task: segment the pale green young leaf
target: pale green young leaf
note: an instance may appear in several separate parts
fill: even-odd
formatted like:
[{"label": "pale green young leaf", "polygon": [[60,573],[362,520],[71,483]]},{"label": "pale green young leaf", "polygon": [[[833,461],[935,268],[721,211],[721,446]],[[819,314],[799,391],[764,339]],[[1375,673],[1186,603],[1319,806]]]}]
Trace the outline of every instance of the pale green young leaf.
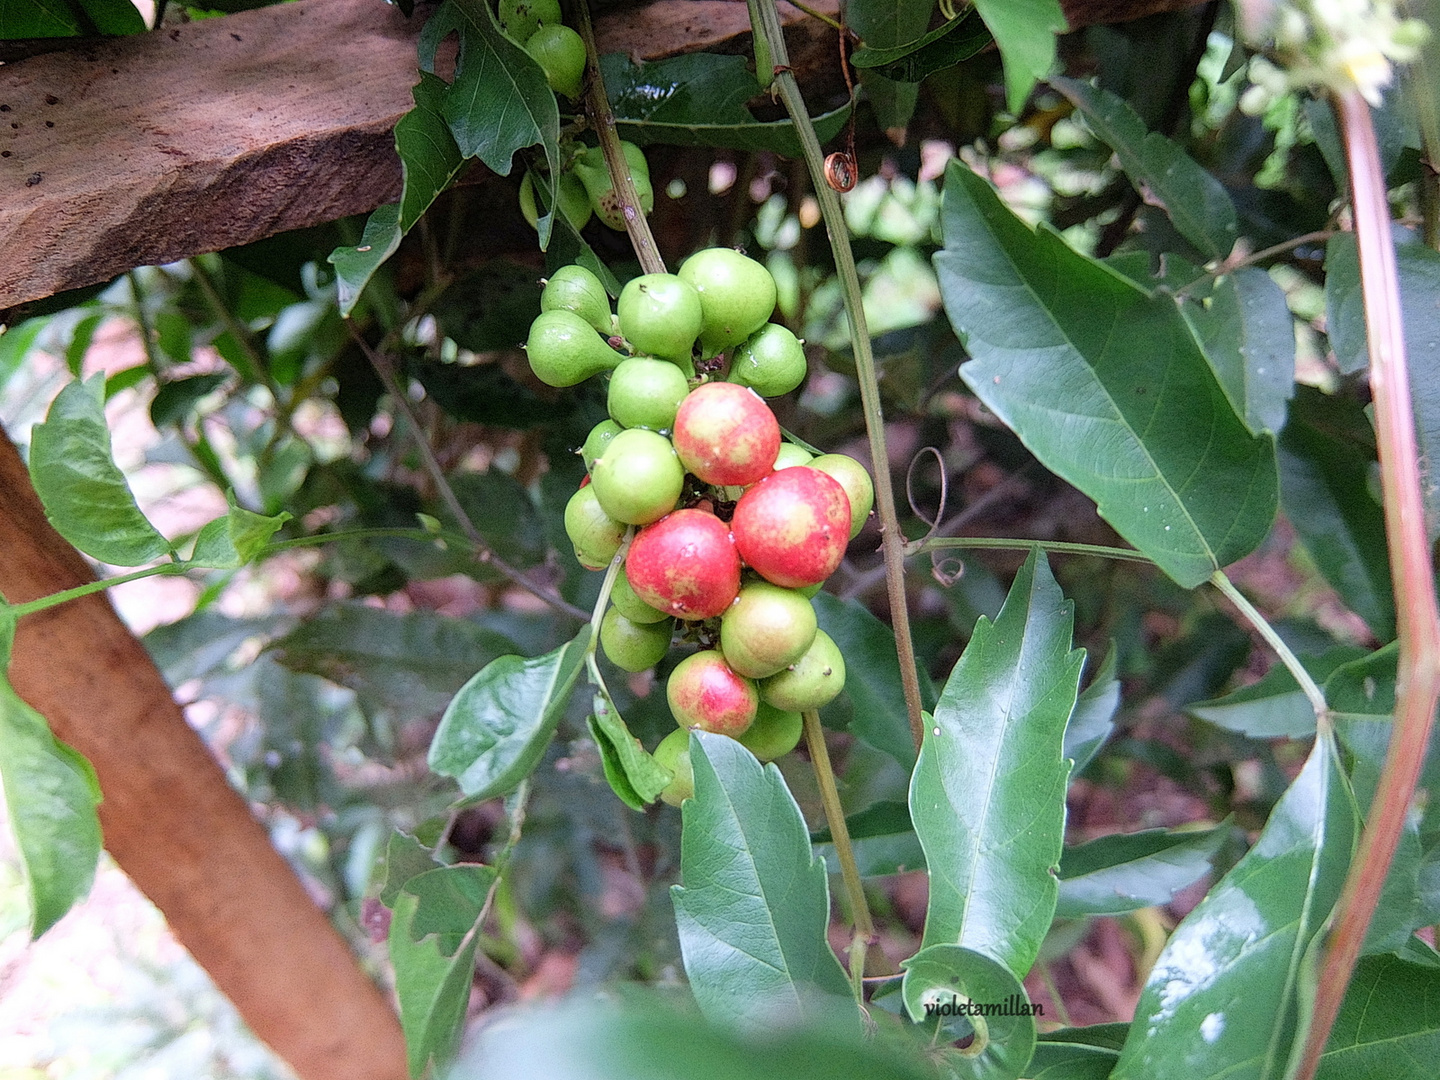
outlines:
[{"label": "pale green young leaf", "polygon": [[[1036,1045],[1036,1023],[1026,991],[1012,971],[991,956],[949,943],[927,946],[901,964],[905,971],[901,994],[911,1020],[933,1034],[937,1045],[975,1036],[970,1051],[946,1049],[939,1052],[947,1076],[957,1080],[1015,1080],[1022,1075]],[[960,1015],[961,1010],[980,1009],[981,1016]]]},{"label": "pale green young leaf", "polygon": [[1059,0],[976,0],[975,7],[994,37],[1001,54],[1005,75],[1007,108],[1018,117],[1036,82],[1048,75],[1055,61],[1057,36],[1068,28]]},{"label": "pale green young leaf", "polygon": [[237,569],[253,561],[267,545],[273,536],[293,516],[285,510],[274,516],[257,514],[238,506],[232,492],[227,492],[228,512],[224,517],[214,519],[201,529],[188,563],[196,568]]}]

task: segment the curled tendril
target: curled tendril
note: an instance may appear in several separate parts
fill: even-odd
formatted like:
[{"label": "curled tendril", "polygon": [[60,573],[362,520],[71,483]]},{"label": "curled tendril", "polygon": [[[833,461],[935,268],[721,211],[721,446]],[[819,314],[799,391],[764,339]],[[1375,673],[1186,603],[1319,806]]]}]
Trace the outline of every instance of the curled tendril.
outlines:
[{"label": "curled tendril", "polygon": [[858,167],[853,156],[849,152],[837,151],[827,156],[824,163],[824,175],[829,186],[837,192],[844,193],[854,189],[858,179]]},{"label": "curled tendril", "polygon": [[[924,537],[915,542],[917,546],[932,538],[944,517],[948,499],[948,480],[943,457],[936,447],[927,446],[918,451],[912,459],[906,473],[906,495],[911,511],[928,526],[928,531]],[[914,477],[916,469],[923,457],[928,454],[933,455],[939,467],[940,481],[940,491],[939,504],[933,518],[927,515],[918,504],[914,491]]]},{"label": "curled tendril", "polygon": [[939,558],[938,553],[932,553],[932,577],[943,587],[948,588],[953,586],[963,577],[966,570],[966,565],[962,559],[952,556],[944,558]]}]

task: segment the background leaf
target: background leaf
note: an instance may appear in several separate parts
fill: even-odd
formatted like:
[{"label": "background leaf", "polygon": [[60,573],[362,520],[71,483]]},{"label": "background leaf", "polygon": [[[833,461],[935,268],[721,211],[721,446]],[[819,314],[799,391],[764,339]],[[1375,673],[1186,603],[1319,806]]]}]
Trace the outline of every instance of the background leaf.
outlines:
[{"label": "background leaf", "polygon": [[1063,752],[1064,756],[1073,760],[1072,774],[1078,775],[1094,758],[1115,729],[1114,719],[1121,701],[1121,685],[1115,674],[1117,651],[1113,642],[1103,662],[1088,686],[1080,693],[1066,727]]},{"label": "background leaf", "polygon": [[1065,32],[1067,24],[1058,0],[976,0],[975,7],[993,35],[1001,53],[1005,75],[1007,107],[1012,114],[1019,115],[1036,81],[1048,75],[1056,56],[1056,35]]},{"label": "background leaf", "polygon": [[1210,829],[1174,832],[1160,829],[1102,837],[1081,845],[1066,847],[1060,861],[1060,882],[1056,916],[1061,917],[1120,914],[1153,905],[1169,903],[1178,891],[1194,883],[1210,870],[1212,861],[1231,831],[1227,824]]},{"label": "background leaf", "polygon": [[994,39],[980,18],[972,18],[968,10],[958,17],[912,41],[889,48],[860,47],[849,57],[853,66],[899,82],[918,83],[933,73],[950,67],[978,53]]},{"label": "background leaf", "polygon": [[[982,1050],[940,1052],[947,1076],[977,1080],[1014,1080],[1023,1073],[1036,1045],[1036,1023],[1033,1015],[1020,1009],[1030,1003],[1023,986],[1010,969],[990,956],[952,944],[930,945],[902,963],[904,970],[903,995],[907,1011],[914,1022],[937,1032],[937,1043],[959,1040],[974,1031],[977,1042],[983,1029],[986,1044]],[[968,1004],[1007,1007],[1019,1015],[989,1015],[976,1019],[927,1015],[927,1007]]]},{"label": "background leaf", "polygon": [[[1219,698],[1186,706],[1188,713],[1222,728],[1257,739],[1306,737],[1314,733],[1317,719],[1309,700],[1285,666],[1277,663],[1258,681]],[[1340,666],[1367,655],[1367,650],[1349,646],[1338,646],[1319,657],[1301,657],[1302,666],[1321,684]]]},{"label": "background leaf", "polygon": [[104,412],[104,375],[98,374],[85,381],[76,380],[66,385],[55,398],[44,422],[33,428],[29,464],[31,479],[52,524],[63,537],[81,551],[102,562],[118,566],[137,566],[169,554],[172,548],[139,509],[123,473],[114,463]]},{"label": "background leaf", "polygon": [[1183,586],[1197,586],[1218,568],[1252,551],[1269,530],[1278,499],[1274,448],[1268,439],[1251,435],[1236,415],[1170,298],[1149,296],[1102,265],[1075,252],[1051,229],[1033,231],[1002,205],[989,184],[956,161],[947,170],[942,213],[946,247],[934,257],[946,310],[974,360],[961,367],[962,378],[988,407],[1019,435],[1041,462],[1095,500],[1103,517]]},{"label": "background leaf", "polygon": [[1187,1076],[1196,1078],[1248,1076],[1266,1080],[1284,1077],[1300,1010],[1309,1007],[1301,987],[1314,984],[1315,942],[1337,899],[1353,850],[1358,826],[1355,806],[1331,736],[1319,736],[1302,772],[1277,803],[1257,843],[1174,931],[1146,981],[1132,1029],[1113,1075],[1116,1080],[1157,1076],[1182,1061]]},{"label": "background leaf", "polygon": [[1355,970],[1321,1060],[1316,1080],[1350,1080],[1355,1077],[1383,1076],[1390,1080],[1427,1080],[1434,1075],[1434,1063],[1440,1051],[1440,968],[1405,961],[1397,956],[1362,957]]},{"label": "background leaf", "polygon": [[428,759],[432,771],[455,778],[466,797],[479,801],[509,792],[534,769],[545,751],[564,712],[582,666],[590,632],[587,626],[571,641],[550,653],[531,659],[507,655],[491,662],[466,683],[446,710],[432,742]]},{"label": "background leaf", "polygon": [[[845,8],[846,23],[862,40],[868,49],[888,49],[913,42],[925,34],[935,7],[934,0],[852,0]],[[880,128],[895,141],[900,142],[918,101],[918,84],[892,81],[874,71],[859,70],[860,80],[869,98]]]},{"label": "background leaf", "polygon": [[1231,251],[1238,236],[1238,219],[1233,205],[1223,186],[1176,144],[1162,134],[1147,130],[1142,119],[1123,99],[1108,91],[1069,78],[1055,78],[1050,81],[1081,110],[1094,134],[1114,150],[1122,168],[1136,186],[1165,208],[1178,232],[1208,259],[1224,259]]},{"label": "background leaf", "polygon": [[982,618],[943,690],[914,771],[910,793],[910,811],[930,869],[930,888],[923,944],[958,944],[995,958],[1020,977],[1030,969],[1053,916],[1058,888],[1052,870],[1061,856],[1069,763],[1062,755],[1064,728],[1076,701],[1084,651],[1071,649],[1073,609],[1055,582],[1043,555],[1035,550],[1023,565],[995,622]]},{"label": "background leaf", "polygon": [[824,1008],[823,998],[847,999],[850,993],[846,975],[828,944],[829,896],[824,863],[813,856],[804,819],[775,765],[761,766],[741,744],[725,737],[692,730],[690,748],[696,795],[682,805],[682,885],[671,888],[686,971],[701,1012],[713,1022],[772,1028]]},{"label": "background leaf", "polygon": [[595,695],[592,714],[589,719],[590,732],[601,752],[605,775],[618,796],[629,806],[637,811],[654,802],[674,776],[657,762],[631,733],[607,692],[602,686]]}]

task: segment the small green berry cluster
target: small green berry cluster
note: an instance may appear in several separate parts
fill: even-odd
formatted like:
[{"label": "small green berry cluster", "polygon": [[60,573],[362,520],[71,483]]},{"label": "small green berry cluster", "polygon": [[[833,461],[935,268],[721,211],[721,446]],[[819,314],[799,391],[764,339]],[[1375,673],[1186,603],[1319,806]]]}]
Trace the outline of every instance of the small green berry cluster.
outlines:
[{"label": "small green berry cluster", "polygon": [[578,98],[582,92],[586,55],[585,46],[579,34],[563,24],[559,0],[500,0],[498,15],[500,25],[505,34],[525,49],[544,71],[551,89],[570,98]]}]

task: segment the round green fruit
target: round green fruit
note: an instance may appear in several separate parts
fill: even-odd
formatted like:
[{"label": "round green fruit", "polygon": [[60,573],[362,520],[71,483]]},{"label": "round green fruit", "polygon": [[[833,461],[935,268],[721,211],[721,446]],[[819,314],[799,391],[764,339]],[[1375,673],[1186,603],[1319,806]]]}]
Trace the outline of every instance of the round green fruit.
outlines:
[{"label": "round green fruit", "polygon": [[873,481],[868,472],[860,462],[846,455],[836,454],[826,454],[815,458],[808,463],[811,468],[817,469],[832,477],[844,488],[849,500],[851,518],[849,536],[852,540],[861,530],[873,507],[874,497]]},{"label": "round green fruit", "polygon": [[559,0],[500,0],[497,15],[502,31],[513,40],[523,46],[541,25],[562,23],[562,14]]},{"label": "round green fruit", "polygon": [[606,656],[618,667],[628,672],[640,672],[652,667],[662,659],[669,650],[674,624],[669,620],[647,624],[632,622],[612,606],[606,613],[601,623],[599,639]]},{"label": "round green fruit", "polygon": [[639,352],[678,362],[688,361],[702,323],[702,311],[699,297],[692,286],[673,274],[646,274],[633,279],[623,288],[617,304],[617,313],[621,335]]},{"label": "round green fruit", "polygon": [[598,277],[591,271],[577,264],[572,264],[560,268],[546,280],[541,296],[541,310],[546,311],[561,309],[569,310],[580,316],[600,334],[608,339],[612,325],[612,315],[608,294]]},{"label": "round green fruit", "polygon": [[817,618],[810,601],[797,592],[758,580],[742,586],[736,599],[721,617],[720,649],[730,666],[749,678],[762,679],[775,674],[801,658],[809,648],[817,632]]},{"label": "round green fruit", "polygon": [[576,31],[562,24],[541,25],[526,41],[523,47],[541,67],[552,90],[575,100],[581,95],[586,59],[584,42]]},{"label": "round green fruit", "polygon": [[[587,149],[574,161],[573,170],[583,184],[594,212],[606,224],[615,230],[624,230],[627,224],[601,151],[597,146]],[[647,163],[641,148],[622,140],[621,145],[640,204],[639,210],[647,216],[653,209],[654,197]]]},{"label": "round green fruit", "polygon": [[733,671],[718,651],[705,650],[686,658],[673,671],[667,683],[667,701],[678,724],[684,728],[695,728],[736,738],[746,730],[755,718],[760,699],[754,683]]},{"label": "round green fruit", "polygon": [[700,297],[704,316],[700,337],[702,349],[706,356],[713,356],[747,339],[767,322],[775,307],[777,295],[774,279],[763,265],[730,248],[710,248],[692,255],[681,267],[678,276],[694,287]]},{"label": "round green fruit", "polygon": [[587,470],[591,469],[595,460],[599,458],[614,437],[625,429],[614,420],[608,419],[597,424],[588,434],[580,452]]},{"label": "round green fruit", "polygon": [[655,623],[671,617],[668,613],[657,609],[648,604],[636,594],[625,573],[617,576],[613,586],[610,599],[613,607],[633,623],[644,624]]},{"label": "round green fruit", "polygon": [[765,702],[780,710],[798,712],[821,708],[839,694],[844,686],[846,674],[843,656],[832,638],[822,630],[817,632],[811,646],[802,657],[789,667],[760,682],[760,692]]},{"label": "round green fruit", "polygon": [[690,733],[688,728],[679,728],[666,736],[656,747],[653,756],[660,765],[672,773],[672,780],[660,794],[660,798],[669,805],[678,807],[687,799],[694,796],[694,781],[689,746]]},{"label": "round green fruit", "polygon": [[645,428],[658,431],[668,431],[674,424],[677,409],[689,392],[688,380],[679,367],[669,361],[637,356],[623,361],[612,374],[608,389],[607,406],[611,418],[626,428]]},{"label": "round green fruit", "polygon": [[774,760],[795,749],[801,739],[803,731],[803,719],[801,713],[784,711],[767,704],[762,698],[754,722],[738,739],[761,763]]},{"label": "round green fruit", "polygon": [[[583,229],[593,215],[588,196],[579,180],[570,173],[562,174],[558,199],[562,213],[576,231]],[[538,228],[539,218],[539,209],[536,199],[534,172],[527,172],[521,183],[519,201],[523,216],[532,228]]]},{"label": "round green fruit", "polygon": [[683,489],[684,470],[669,440],[654,432],[643,429],[630,429],[615,435],[591,469],[592,485],[600,504],[611,517],[628,524],[642,525],[659,520],[673,509]]},{"label": "round green fruit", "polygon": [[807,375],[807,364],[802,344],[790,330],[778,324],[769,323],[748,338],[735,352],[731,360],[729,380],[752,388],[763,397],[770,398],[787,394],[801,385]]},{"label": "round green fruit", "polygon": [[813,460],[813,455],[808,451],[794,443],[782,442],[773,467],[773,471],[808,464]]},{"label": "round green fruit", "polygon": [[537,378],[549,386],[558,387],[573,386],[596,374],[617,367],[626,357],[611,347],[584,318],[567,309],[544,311],[532,322],[526,348],[529,363]]},{"label": "round green fruit", "polygon": [[568,500],[564,515],[564,521],[566,532],[574,547],[577,560],[588,569],[604,569],[615,556],[623,542],[626,526],[608,515],[600,505],[593,484],[583,486]]}]

